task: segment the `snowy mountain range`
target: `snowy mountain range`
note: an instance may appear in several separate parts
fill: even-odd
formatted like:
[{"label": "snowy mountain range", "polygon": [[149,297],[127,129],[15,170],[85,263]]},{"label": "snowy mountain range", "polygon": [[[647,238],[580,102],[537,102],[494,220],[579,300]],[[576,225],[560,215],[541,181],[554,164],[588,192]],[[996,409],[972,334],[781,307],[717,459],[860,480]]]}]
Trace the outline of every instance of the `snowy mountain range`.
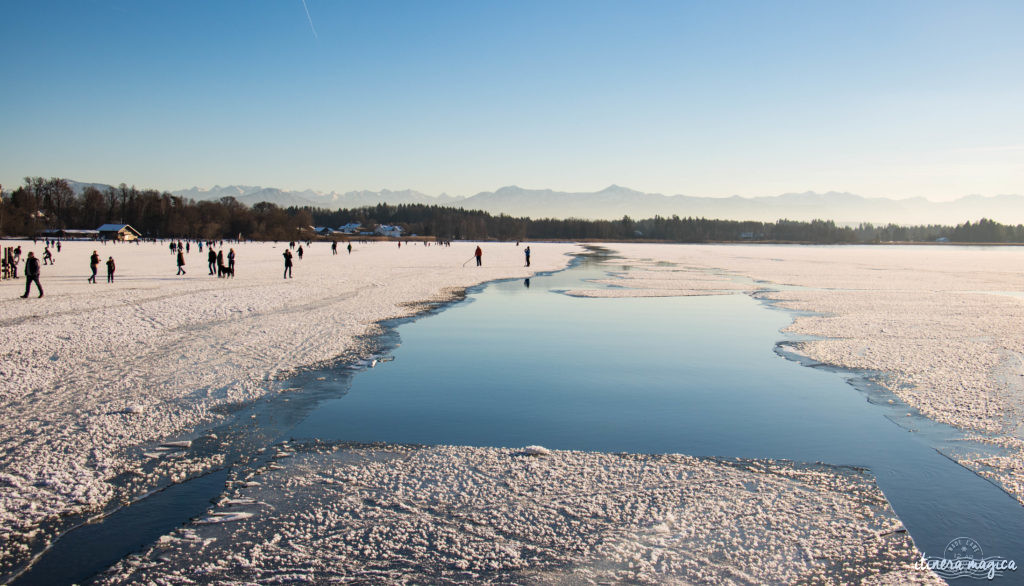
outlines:
[{"label": "snowy mountain range", "polygon": [[410,190],[398,191],[383,190],[379,192],[365,191],[353,191],[341,194],[336,192],[323,193],[311,190],[297,191],[285,191],[274,188],[232,185],[224,187],[216,186],[209,189],[192,188],[171,192],[175,195],[196,200],[215,200],[225,197],[234,197],[240,202],[250,206],[260,202],[270,202],[282,207],[297,206],[308,206],[334,209],[372,206],[381,203],[397,204],[414,203],[445,205],[458,205],[467,198],[446,196],[431,196]]},{"label": "snowy mountain range", "polygon": [[[353,191],[347,192],[288,191],[257,186],[231,185],[203,189],[196,187],[171,192],[176,195],[195,200],[215,200],[230,196],[247,205],[267,201],[282,207],[307,206],[335,209],[371,206],[379,203],[440,205],[480,210],[495,214],[545,218],[618,219],[626,215],[636,219],[660,216],[701,217],[720,219],[773,221],[784,218],[794,220],[830,219],[839,224],[856,224],[860,222],[915,224],[955,224],[987,218],[1008,224],[1024,224],[1024,196],[1016,195],[982,196],[972,195],[946,202],[933,202],[921,197],[905,199],[869,198],[850,193],[830,192],[788,193],[770,197],[702,197],[645,193],[614,185],[597,192],[578,193],[530,189],[513,186],[469,196],[432,196],[412,190]],[[68,181],[77,192],[91,184]]]}]

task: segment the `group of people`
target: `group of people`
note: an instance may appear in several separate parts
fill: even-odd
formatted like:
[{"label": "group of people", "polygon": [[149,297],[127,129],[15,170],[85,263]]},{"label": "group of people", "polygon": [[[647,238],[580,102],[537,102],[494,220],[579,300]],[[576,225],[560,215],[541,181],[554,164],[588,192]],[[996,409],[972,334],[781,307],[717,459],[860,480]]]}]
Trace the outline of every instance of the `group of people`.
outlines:
[{"label": "group of people", "polygon": [[[229,277],[234,277],[236,255],[234,249],[230,248],[226,258],[228,263],[225,263],[225,256],[222,249],[215,252],[213,248],[214,242],[207,242],[208,252],[207,257],[208,263],[209,275],[215,275],[222,278]],[[177,276],[188,274],[184,268],[186,263],[185,258],[185,253],[190,249],[190,245],[186,242],[183,248],[180,240],[175,248],[174,242],[171,245],[171,250],[176,252],[176,256]],[[200,242],[198,245],[201,253],[203,244]]]},{"label": "group of people", "polygon": [[0,259],[0,263],[2,263],[2,279],[17,278],[18,274],[18,266],[21,254],[21,248],[20,245],[16,247],[9,246],[3,249]]},{"label": "group of people", "polygon": [[[15,247],[6,247],[0,256],[0,264],[2,264],[2,278],[17,278],[18,274],[18,266],[20,262],[22,250],[20,245]],[[54,248],[59,253],[61,249],[61,245],[60,241],[51,241],[47,238],[42,256],[42,265],[51,265],[55,264],[55,257],[52,251]],[[31,257],[35,258],[34,253]]]},{"label": "group of people", "polygon": [[[34,282],[40,298],[44,296],[44,292],[40,282],[41,265],[39,260],[32,251],[28,251],[25,262],[24,273],[26,280],[25,292],[20,298],[27,298]],[[95,284],[98,267],[101,261],[98,253],[95,249],[90,257],[90,266],[91,274],[86,281]],[[107,283],[113,283],[116,269],[116,263],[111,255],[106,262],[107,274]],[[48,245],[43,254],[43,264],[55,264]],[[11,262],[15,267],[15,277],[16,271],[17,256],[12,254]],[[56,248],[59,253],[60,247],[58,241]],[[5,263],[7,259],[7,254],[5,250]],[[20,246],[17,252],[20,256]]]},{"label": "group of people", "polygon": [[[29,251],[25,260],[24,273],[26,280],[25,291],[21,298],[28,298],[33,283],[35,284],[40,298],[45,295],[39,279],[41,270],[40,261],[33,252]],[[21,254],[21,246],[9,247],[3,252],[3,273],[5,278],[17,278],[17,269]],[[51,242],[47,239],[43,257],[43,264],[54,264],[54,259],[50,247]],[[60,247],[59,240],[55,246],[59,253]]]},{"label": "group of people", "polygon": [[233,248],[229,249],[227,257],[227,264],[225,264],[225,257],[222,249],[215,253],[211,244],[208,251],[208,263],[209,275],[216,274],[219,278],[224,277],[234,277],[235,259],[235,253]]},{"label": "group of people", "polygon": [[[482,258],[483,252],[480,246],[477,246],[474,253],[474,257],[476,261],[476,266],[482,266]],[[526,246],[524,250],[525,260],[525,266],[530,267],[531,250],[529,246]],[[519,244],[517,241],[517,246]]]},{"label": "group of people", "polygon": [[[91,276],[86,281],[95,284],[98,266],[101,262],[97,251],[95,249],[90,258],[90,264]],[[114,275],[116,268],[115,262],[112,256],[109,256],[106,262],[107,272],[107,282],[110,283],[114,282]]]},{"label": "group of people", "polygon": [[[284,261],[284,269],[283,278],[292,278],[293,258],[291,250],[296,250],[296,254],[300,261],[303,257],[304,251],[302,244],[299,244],[296,249],[296,242],[289,242],[289,246],[282,254]],[[337,255],[337,241],[332,241],[332,253]],[[351,242],[348,245],[348,251],[350,255],[352,250]],[[307,247],[312,246],[312,241],[306,240]]]},{"label": "group of people", "polygon": [[[226,265],[223,250],[214,252],[213,247],[214,243],[208,242],[208,260],[209,274],[221,277],[233,277],[235,266],[235,252],[232,247],[226,256]],[[43,291],[39,280],[40,272],[40,262],[30,250],[27,255],[25,265],[26,289],[22,298],[27,298],[34,282],[41,298]],[[21,253],[21,246],[4,248],[2,256],[4,278],[17,277],[17,268]],[[185,275],[185,253],[190,249],[189,244],[179,241],[170,245],[171,252],[176,252],[178,275]],[[291,241],[283,253],[284,263],[284,278],[292,278],[293,258],[291,250],[297,246]],[[90,257],[90,266],[91,274],[86,281],[95,284],[101,258],[95,249]],[[106,262],[108,284],[114,282],[116,267],[113,257],[109,256]],[[43,254],[43,264],[54,264],[53,256],[48,245]],[[477,245],[474,254],[477,266],[482,266],[482,248]],[[524,250],[526,267],[530,266],[531,247],[527,246]],[[303,254],[303,246],[299,244],[296,253],[301,261]],[[331,247],[333,254],[337,254],[337,241],[333,241]],[[352,246],[350,241],[347,246],[348,254],[352,253]],[[54,246],[60,252],[60,241]],[[203,243],[199,243],[200,251]]]},{"label": "group of people", "polygon": [[[338,244],[337,240],[333,240],[331,245],[332,255],[338,255],[337,248]],[[347,245],[347,251],[350,255],[352,251],[352,245],[349,241]]]},{"label": "group of people", "polygon": [[[56,263],[51,249],[51,242],[47,239],[45,249],[42,255],[42,264],[37,256],[30,250],[25,258],[24,273],[26,280],[25,292],[20,298],[27,298],[34,283],[40,298],[45,295],[40,281],[41,265],[52,265]],[[20,261],[21,246],[4,248],[2,256],[3,272],[5,278],[16,278],[18,265]],[[87,281],[94,283],[98,265],[100,261],[98,255],[95,250],[90,260],[92,274]],[[108,282],[112,282],[115,269],[114,259],[110,256],[107,262]],[[59,253],[61,249],[60,241],[56,241],[52,246]]]}]

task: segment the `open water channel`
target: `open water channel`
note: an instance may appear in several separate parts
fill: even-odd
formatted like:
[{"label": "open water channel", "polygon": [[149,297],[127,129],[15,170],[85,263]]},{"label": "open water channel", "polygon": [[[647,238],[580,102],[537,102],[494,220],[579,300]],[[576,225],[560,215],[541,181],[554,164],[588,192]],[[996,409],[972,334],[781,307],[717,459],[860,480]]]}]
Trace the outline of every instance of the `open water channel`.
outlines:
[{"label": "open water channel", "polygon": [[[1024,562],[1024,507],[1000,489],[942,454],[965,446],[958,432],[930,422],[865,380],[867,374],[808,367],[786,357],[779,343],[793,315],[745,294],[655,298],[582,298],[565,295],[564,290],[599,287],[588,282],[625,267],[602,265],[600,255],[584,256],[568,270],[531,279],[495,282],[472,290],[467,299],[422,318],[391,323],[381,342],[382,359],[373,369],[306,372],[287,382],[315,401],[292,400],[290,416],[277,418],[269,438],[513,447],[537,444],[556,449],[778,459],[868,467],[920,549],[938,556],[952,539],[963,536],[977,541],[987,554]],[[119,558],[146,542],[137,532],[119,546],[70,532],[20,583],[41,583],[54,577],[46,571],[82,558]],[[158,493],[149,499],[173,499],[179,516],[161,522],[167,532],[201,512],[213,495],[208,490],[186,497]],[[100,525],[112,536],[132,532],[132,527],[154,528],[138,503]]]}]

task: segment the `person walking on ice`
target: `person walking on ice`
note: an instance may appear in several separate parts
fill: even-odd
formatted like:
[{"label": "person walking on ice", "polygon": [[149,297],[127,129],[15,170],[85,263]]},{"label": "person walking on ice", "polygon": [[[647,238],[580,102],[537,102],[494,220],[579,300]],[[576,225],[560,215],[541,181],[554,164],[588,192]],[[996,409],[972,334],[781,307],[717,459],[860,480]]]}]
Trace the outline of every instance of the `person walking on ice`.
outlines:
[{"label": "person walking on ice", "polygon": [[27,299],[31,285],[34,281],[39,292],[38,297],[43,297],[43,290],[39,281],[40,271],[40,265],[38,259],[35,257],[33,252],[29,252],[26,260],[24,272],[26,279],[26,287],[24,295],[20,296]]},{"label": "person walking on ice", "polygon": [[96,283],[97,268],[100,262],[98,253],[94,250],[90,258],[90,263],[91,275],[87,282]]},{"label": "person walking on ice", "polygon": [[115,262],[111,255],[106,262],[107,272],[107,282],[111,284],[114,280],[115,266]]},{"label": "person walking on ice", "polygon": [[283,254],[284,260],[284,278],[292,278],[292,255],[290,250],[286,249]]},{"label": "person walking on ice", "polygon": [[50,264],[54,264],[53,257],[50,248],[46,247],[43,254],[43,265]]},{"label": "person walking on ice", "polygon": [[477,245],[474,255],[476,260],[476,266],[480,267],[481,265],[482,267],[482,250],[479,245],[478,247]]},{"label": "person walking on ice", "polygon": [[526,267],[530,267],[530,259],[531,251],[529,246],[527,246],[524,251],[525,257],[525,265]]},{"label": "person walking on ice", "polygon": [[183,268],[185,264],[184,254],[180,247],[179,248],[177,254],[177,264],[178,270],[177,275],[183,275],[187,273]]}]

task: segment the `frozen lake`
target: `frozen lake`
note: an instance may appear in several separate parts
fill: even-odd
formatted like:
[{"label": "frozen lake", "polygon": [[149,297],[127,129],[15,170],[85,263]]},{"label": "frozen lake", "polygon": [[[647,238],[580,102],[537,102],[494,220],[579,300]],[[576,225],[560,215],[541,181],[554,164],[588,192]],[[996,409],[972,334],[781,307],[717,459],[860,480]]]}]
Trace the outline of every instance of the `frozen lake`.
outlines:
[{"label": "frozen lake", "polygon": [[[610,268],[584,256],[575,268],[529,280],[502,281],[471,290],[469,298],[429,316],[390,323],[380,342],[382,358],[373,369],[354,369],[349,365],[304,373],[282,384],[302,391],[284,393],[215,431],[223,438],[237,434],[232,457],[281,439],[519,447],[536,443],[550,448],[609,452],[670,453],[731,458],[772,458],[868,467],[922,551],[935,556],[955,537],[968,536],[983,544],[987,554],[1024,560],[1024,508],[1001,490],[940,453],[983,448],[959,441],[959,433],[914,415],[892,395],[862,383],[857,375],[801,365],[775,352],[793,315],[743,294],[684,297],[630,298],[581,298],[563,294],[565,290],[600,287],[588,281],[604,278]],[[146,499],[167,505],[156,528],[145,507],[132,506],[101,524],[102,542],[93,527],[70,533],[21,582],[52,583],[64,574],[47,573],[87,559],[104,560],[93,571],[147,543],[147,535],[170,530],[198,514],[218,492],[215,481],[186,495],[171,490]],[[75,580],[92,574],[79,565]]]}]

